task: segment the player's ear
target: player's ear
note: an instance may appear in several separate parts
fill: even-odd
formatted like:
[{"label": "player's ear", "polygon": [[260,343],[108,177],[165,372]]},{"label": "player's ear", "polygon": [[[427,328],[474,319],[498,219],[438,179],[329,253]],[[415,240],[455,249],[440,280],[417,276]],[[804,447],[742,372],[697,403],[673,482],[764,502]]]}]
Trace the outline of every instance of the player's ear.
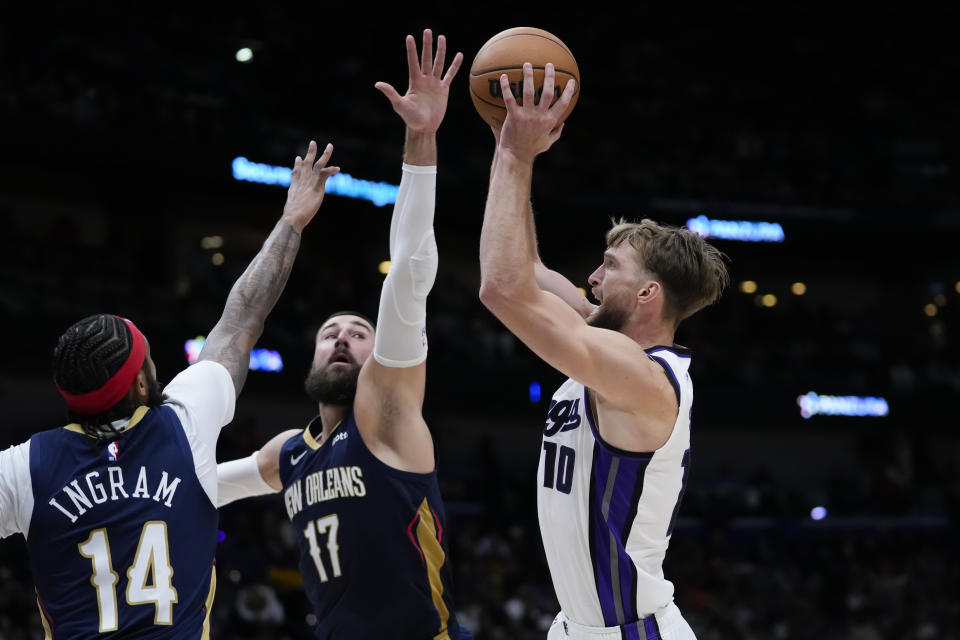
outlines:
[{"label": "player's ear", "polygon": [[131,388],[135,398],[140,403],[146,403],[149,398],[149,386],[146,373],[141,369],[137,374]]},{"label": "player's ear", "polygon": [[642,283],[637,292],[637,301],[639,304],[643,304],[651,302],[657,299],[662,294],[662,286],[657,282],[652,280]]}]

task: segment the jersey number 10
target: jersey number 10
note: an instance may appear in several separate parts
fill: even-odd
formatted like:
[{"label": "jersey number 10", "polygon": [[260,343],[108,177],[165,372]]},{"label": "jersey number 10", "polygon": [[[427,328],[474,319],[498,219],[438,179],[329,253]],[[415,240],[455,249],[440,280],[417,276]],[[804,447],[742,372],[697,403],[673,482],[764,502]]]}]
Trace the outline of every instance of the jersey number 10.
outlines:
[{"label": "jersey number 10", "polygon": [[572,488],[575,457],[575,450],[565,446],[559,446],[554,442],[543,440],[543,447],[545,452],[543,485],[547,488],[554,488],[566,494],[570,493]]}]

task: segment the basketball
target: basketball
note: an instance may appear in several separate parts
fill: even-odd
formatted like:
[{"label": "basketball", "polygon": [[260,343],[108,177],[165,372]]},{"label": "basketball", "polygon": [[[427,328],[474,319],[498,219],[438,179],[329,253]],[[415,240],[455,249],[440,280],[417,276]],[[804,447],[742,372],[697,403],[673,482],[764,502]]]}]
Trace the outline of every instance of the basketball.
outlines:
[{"label": "basketball", "polygon": [[558,38],[545,30],[529,27],[516,27],[501,32],[492,37],[480,48],[472,63],[469,81],[471,98],[478,113],[490,126],[501,127],[506,116],[499,78],[504,72],[508,76],[512,94],[522,105],[522,66],[526,62],[533,64],[535,89],[538,98],[542,92],[546,63],[553,63],[555,68],[555,100],[560,96],[568,80],[572,78],[576,81],[575,92],[568,108],[561,118],[562,122],[569,116],[578,99],[580,91],[580,75],[576,60],[567,46]]}]

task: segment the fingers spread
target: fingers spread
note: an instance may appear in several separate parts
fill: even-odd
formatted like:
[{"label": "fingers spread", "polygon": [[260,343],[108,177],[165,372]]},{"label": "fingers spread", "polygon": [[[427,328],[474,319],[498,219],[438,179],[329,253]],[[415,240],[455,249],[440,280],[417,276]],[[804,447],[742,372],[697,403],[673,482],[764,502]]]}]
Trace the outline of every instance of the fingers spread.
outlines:
[{"label": "fingers spread", "polygon": [[459,69],[463,61],[463,54],[459,51],[455,56],[442,80],[446,85],[449,85]]},{"label": "fingers spread", "polygon": [[328,143],[325,147],[323,152],[313,166],[314,171],[318,171],[324,168],[331,157],[333,150],[333,144]]}]

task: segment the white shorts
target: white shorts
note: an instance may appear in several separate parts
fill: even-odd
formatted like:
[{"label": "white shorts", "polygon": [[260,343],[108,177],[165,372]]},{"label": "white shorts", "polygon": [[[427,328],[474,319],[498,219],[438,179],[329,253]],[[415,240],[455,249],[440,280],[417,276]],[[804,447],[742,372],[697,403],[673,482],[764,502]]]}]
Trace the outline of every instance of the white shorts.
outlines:
[{"label": "white shorts", "polygon": [[562,611],[556,617],[548,633],[547,640],[696,640],[694,633],[675,604],[672,602],[650,616],[635,623],[621,627],[590,627],[571,622]]}]

